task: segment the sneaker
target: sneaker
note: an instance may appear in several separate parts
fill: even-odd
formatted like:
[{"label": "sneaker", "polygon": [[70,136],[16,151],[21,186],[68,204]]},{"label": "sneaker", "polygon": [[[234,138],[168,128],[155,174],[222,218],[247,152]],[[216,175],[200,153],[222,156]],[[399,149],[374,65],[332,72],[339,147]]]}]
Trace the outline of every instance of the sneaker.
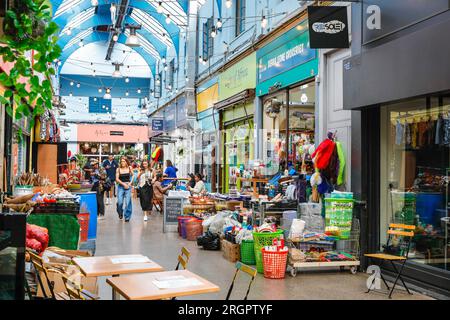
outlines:
[{"label": "sneaker", "polygon": [[148,221],[148,217],[146,216],[144,216],[144,221]]},{"label": "sneaker", "polygon": [[122,220],[123,219],[123,215],[119,215],[119,219]]},{"label": "sneaker", "polygon": [[125,222],[129,222],[131,220],[129,219],[125,219]]}]

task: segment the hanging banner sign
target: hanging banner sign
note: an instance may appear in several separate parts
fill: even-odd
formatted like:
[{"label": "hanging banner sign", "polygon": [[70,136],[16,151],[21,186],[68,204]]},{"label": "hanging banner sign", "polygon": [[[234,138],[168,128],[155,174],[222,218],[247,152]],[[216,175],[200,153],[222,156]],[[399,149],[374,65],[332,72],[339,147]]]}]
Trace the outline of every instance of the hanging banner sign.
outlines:
[{"label": "hanging banner sign", "polygon": [[318,49],[333,48],[349,48],[348,22],[347,15],[347,7],[341,6],[308,6],[309,33],[310,48]]}]

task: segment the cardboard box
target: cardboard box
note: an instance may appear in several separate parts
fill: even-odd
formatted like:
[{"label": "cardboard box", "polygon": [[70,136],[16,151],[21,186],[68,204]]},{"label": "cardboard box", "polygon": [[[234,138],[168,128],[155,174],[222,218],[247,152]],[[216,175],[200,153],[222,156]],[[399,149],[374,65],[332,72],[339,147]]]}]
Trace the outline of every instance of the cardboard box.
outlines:
[{"label": "cardboard box", "polygon": [[236,262],[240,260],[240,245],[238,244],[234,244],[222,238],[221,243],[221,249],[223,253],[224,258],[231,262]]}]

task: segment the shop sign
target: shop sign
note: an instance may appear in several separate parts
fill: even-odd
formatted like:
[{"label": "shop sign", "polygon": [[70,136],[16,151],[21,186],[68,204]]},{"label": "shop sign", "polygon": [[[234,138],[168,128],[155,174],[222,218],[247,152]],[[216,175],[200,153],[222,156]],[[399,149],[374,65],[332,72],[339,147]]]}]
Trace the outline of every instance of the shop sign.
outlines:
[{"label": "shop sign", "polygon": [[317,51],[309,46],[309,40],[308,24],[306,20],[299,24],[257,51],[257,68],[258,74],[257,81],[258,81],[256,93],[259,96],[269,93],[269,88],[276,84],[281,88],[288,86],[316,75],[318,70],[318,66]]},{"label": "shop sign", "polygon": [[165,108],[164,113],[164,131],[170,131],[175,129],[176,127],[176,105],[177,104],[173,103],[171,104]]},{"label": "shop sign", "polygon": [[176,123],[177,127],[179,127],[185,124],[186,124],[187,120],[186,98],[185,96],[181,96],[177,101],[176,112]]},{"label": "shop sign", "polygon": [[362,27],[363,39],[363,44],[380,39],[395,32],[399,31],[407,27],[418,23],[438,14],[446,11],[450,9],[450,4],[448,0],[435,0],[431,1],[417,0],[409,0],[406,6],[404,1],[382,0],[373,0],[363,2],[361,6]]},{"label": "shop sign", "polygon": [[152,119],[151,124],[152,131],[163,131],[164,127],[164,120],[162,119]]},{"label": "shop sign", "polygon": [[310,48],[318,49],[327,48],[348,48],[349,46],[348,26],[347,13],[347,6],[308,6],[309,31],[310,43]]},{"label": "shop sign", "polygon": [[235,64],[219,75],[219,100],[223,100],[228,98],[246,89],[255,88],[256,84],[256,53],[252,53],[252,54]]},{"label": "shop sign", "polygon": [[218,87],[219,89],[218,83],[216,83],[204,90],[198,94],[197,95],[197,112],[201,112],[213,107],[214,103],[218,102],[219,97],[218,92]]}]

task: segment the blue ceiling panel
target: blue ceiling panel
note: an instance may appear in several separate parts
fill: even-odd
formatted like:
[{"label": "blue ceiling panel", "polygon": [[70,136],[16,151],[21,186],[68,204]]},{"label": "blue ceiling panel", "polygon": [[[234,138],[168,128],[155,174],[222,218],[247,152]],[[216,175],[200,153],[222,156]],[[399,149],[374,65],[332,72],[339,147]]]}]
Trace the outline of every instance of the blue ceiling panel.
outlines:
[{"label": "blue ceiling panel", "polygon": [[[125,78],[118,78],[99,76],[94,77],[90,76],[80,75],[62,74],[60,77],[60,96],[69,96],[71,92],[73,96],[87,97],[102,97],[105,93],[105,88],[111,88],[111,96],[114,98],[142,98],[150,96],[150,90],[151,80],[148,78],[130,78],[129,84],[125,82]],[[102,87],[102,92],[97,91]],[[141,93],[136,93],[139,88]],[[129,96],[125,96],[128,90]],[[78,82],[80,85],[79,89],[77,86]],[[73,85],[69,84],[73,81]]]}]

